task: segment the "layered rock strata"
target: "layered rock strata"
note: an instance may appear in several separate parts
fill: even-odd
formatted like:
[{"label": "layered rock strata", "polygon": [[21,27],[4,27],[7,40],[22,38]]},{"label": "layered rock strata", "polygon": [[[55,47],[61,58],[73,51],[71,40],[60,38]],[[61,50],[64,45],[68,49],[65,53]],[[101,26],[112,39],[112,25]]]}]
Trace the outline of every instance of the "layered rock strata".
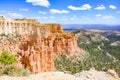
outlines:
[{"label": "layered rock strata", "polygon": [[32,73],[37,73],[41,72],[54,71],[54,55],[58,55],[65,54],[69,56],[70,56],[74,55],[79,54],[80,50],[77,45],[76,38],[76,36],[72,34],[68,34],[64,32],[60,24],[40,24],[37,20],[29,19],[16,19],[12,20],[3,18],[5,17],[0,17],[0,33],[6,35],[10,35],[13,37],[14,35],[14,39],[18,42],[16,43],[12,42],[11,40],[7,40],[7,43],[5,44],[0,44],[0,52],[3,52],[1,51],[6,50],[14,54],[19,55],[20,55],[19,60],[22,60],[17,62],[21,62],[20,63],[25,65],[25,67],[29,67]]}]

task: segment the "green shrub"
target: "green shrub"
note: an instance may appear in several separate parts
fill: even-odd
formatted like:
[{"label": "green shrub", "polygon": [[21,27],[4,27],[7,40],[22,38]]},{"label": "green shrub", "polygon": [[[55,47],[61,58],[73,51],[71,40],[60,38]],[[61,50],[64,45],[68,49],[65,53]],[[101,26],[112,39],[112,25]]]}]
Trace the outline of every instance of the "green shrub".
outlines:
[{"label": "green shrub", "polygon": [[28,68],[21,68],[16,65],[17,64],[5,65],[1,64],[0,67],[0,75],[4,75],[2,74],[6,75],[4,74],[11,76],[26,76],[30,75],[30,72]]},{"label": "green shrub", "polygon": [[4,73],[11,76],[26,76],[30,74],[30,71],[26,68],[27,69],[21,68],[19,67],[14,64],[10,65],[7,65],[6,64]]},{"label": "green shrub", "polygon": [[3,51],[0,56],[0,63],[3,64],[7,65],[15,63],[17,60],[15,56],[10,53],[6,51]]},{"label": "green shrub", "polygon": [[5,65],[0,64],[0,75],[2,75],[3,74],[5,69],[4,66]]},{"label": "green shrub", "polygon": [[6,51],[3,51],[0,56],[0,75],[7,74],[5,75],[16,76],[26,76],[30,74],[30,71],[26,68],[20,68],[19,65],[18,67],[16,63],[17,59],[15,56],[10,53]]}]

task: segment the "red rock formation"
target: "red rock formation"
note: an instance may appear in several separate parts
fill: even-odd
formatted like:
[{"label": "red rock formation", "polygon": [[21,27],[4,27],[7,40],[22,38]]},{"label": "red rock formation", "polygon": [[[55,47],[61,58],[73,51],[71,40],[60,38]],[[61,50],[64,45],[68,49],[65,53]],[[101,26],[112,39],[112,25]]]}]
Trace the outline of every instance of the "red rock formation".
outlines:
[{"label": "red rock formation", "polygon": [[[0,47],[1,52],[3,50],[7,50],[15,54],[16,54],[20,55],[21,63],[25,65],[25,67],[29,67],[31,71],[33,74],[41,72],[52,71],[54,71],[54,55],[58,55],[65,54],[69,56],[72,56],[80,53],[78,46],[77,48],[77,43],[76,36],[72,34],[68,34],[64,32],[60,24],[41,24],[37,21],[36,20],[22,19],[17,19],[17,20],[10,22],[11,21],[7,21],[8,24],[7,25],[9,30],[9,27],[10,26],[12,26],[12,28],[10,28],[12,31],[13,32],[9,32],[8,30],[5,30],[6,28],[3,29],[8,33],[5,34],[16,34],[16,32],[17,30],[17,35],[18,34],[21,36],[17,38],[16,38],[18,42],[16,45],[14,42],[14,44],[9,41],[8,42],[5,47]],[[7,23],[5,21],[6,20],[1,19],[2,21],[0,23],[3,27],[3,23]],[[7,48],[8,46],[9,50],[5,48]],[[15,30],[12,29],[17,29]],[[0,30],[2,30],[1,28]],[[2,32],[4,32],[3,30]],[[7,24],[4,24],[5,25]]]},{"label": "red rock formation", "polygon": [[61,34],[63,35],[57,34],[54,33],[54,34],[47,37],[48,38],[42,37],[43,38],[37,37],[36,38],[37,43],[31,38],[34,36],[29,36],[28,40],[24,41],[20,40],[21,42],[19,48],[18,54],[22,57],[22,64],[25,64],[25,66],[29,67],[32,73],[46,72],[47,70],[47,72],[54,71],[54,55],[58,55],[65,54],[71,56],[75,54],[77,46],[75,42],[76,39],[75,36],[70,36],[72,35],[67,36],[67,34]]},{"label": "red rock formation", "polygon": [[[53,53],[52,49],[48,47],[43,45],[43,46],[40,46],[39,43],[36,43],[32,41],[26,41],[23,43],[21,43],[20,48],[18,52],[19,56],[20,54],[22,58],[22,64],[25,64],[26,67],[29,67],[32,73],[47,72],[54,71],[54,62]],[[45,42],[43,42],[39,41],[41,42],[41,45]]]}]

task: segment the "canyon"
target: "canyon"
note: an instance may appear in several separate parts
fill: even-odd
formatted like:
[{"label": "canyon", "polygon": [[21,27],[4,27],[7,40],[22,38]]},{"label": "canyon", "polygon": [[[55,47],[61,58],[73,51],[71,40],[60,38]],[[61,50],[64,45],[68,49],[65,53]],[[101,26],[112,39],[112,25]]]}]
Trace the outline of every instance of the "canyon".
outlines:
[{"label": "canyon", "polygon": [[0,47],[0,53],[3,51],[8,51],[13,54],[17,56],[18,60],[18,65],[21,66],[28,67],[33,74],[35,74],[41,72],[50,72],[55,70],[54,63],[54,56],[63,54],[69,56],[77,55],[81,57],[86,56],[87,54],[84,50],[80,49],[77,45],[77,37],[73,34],[68,33],[64,32],[61,25],[59,24],[42,24],[38,21],[34,19],[25,19],[27,18],[21,19],[7,19],[1,16],[0,19],[0,40],[1,38]]}]

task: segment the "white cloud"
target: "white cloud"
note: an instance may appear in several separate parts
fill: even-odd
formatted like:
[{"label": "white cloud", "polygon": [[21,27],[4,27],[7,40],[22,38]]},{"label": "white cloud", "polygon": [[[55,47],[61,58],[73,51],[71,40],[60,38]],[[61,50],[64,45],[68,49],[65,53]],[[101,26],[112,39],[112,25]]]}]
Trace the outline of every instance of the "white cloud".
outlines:
[{"label": "white cloud", "polygon": [[31,4],[41,6],[48,7],[50,6],[50,4],[48,0],[26,0],[27,3],[33,3]]},{"label": "white cloud", "polygon": [[31,17],[34,19],[41,19],[41,17]]},{"label": "white cloud", "polygon": [[45,20],[49,19],[48,18],[44,16],[42,18]]},{"label": "white cloud", "polygon": [[40,11],[38,12],[41,14],[46,14],[46,12]]},{"label": "white cloud", "polygon": [[103,16],[100,14],[96,14],[95,16],[97,17],[102,21],[101,19],[105,19],[103,20],[109,19],[107,20],[115,19],[115,16],[109,15],[111,14],[107,15],[103,15]]},{"label": "white cloud", "polygon": [[98,10],[102,10],[106,9],[105,6],[101,4],[102,5],[100,5],[93,9]]},{"label": "white cloud", "polygon": [[68,19],[65,15],[64,17],[63,15],[62,20],[68,20]]},{"label": "white cloud", "polygon": [[26,8],[21,8],[18,10],[27,12],[29,10]]},{"label": "white cloud", "polygon": [[77,7],[70,5],[68,7],[69,9],[74,10],[88,10],[92,8],[91,5],[87,4],[82,5],[81,7]]},{"label": "white cloud", "polygon": [[115,12],[118,14],[120,14],[120,11],[117,11],[119,12]]},{"label": "white cloud", "polygon": [[51,19],[55,19],[57,17],[53,16],[48,17]]},{"label": "white cloud", "polygon": [[[39,19],[40,21],[40,22],[44,20],[48,21],[51,20],[49,21],[54,20],[57,18],[54,16],[48,16],[50,17],[46,16],[35,16],[37,17],[33,17],[33,19]],[[45,21],[45,23],[46,23],[46,22]]]},{"label": "white cloud", "polygon": [[65,10],[61,10],[62,13],[69,13],[69,11]]},{"label": "white cloud", "polygon": [[101,17],[101,14],[96,14],[96,17]]},{"label": "white cloud", "polygon": [[10,18],[19,18],[24,17],[22,15],[14,12],[13,14],[13,12],[9,12],[4,10],[0,10],[1,17],[2,16]]},{"label": "white cloud", "polygon": [[116,6],[113,5],[109,5],[109,8],[114,9],[116,9]]},{"label": "white cloud", "polygon": [[4,10],[0,10],[0,13],[6,13],[6,11]]},{"label": "white cloud", "polygon": [[22,16],[22,15],[17,13],[13,13],[9,12],[10,13],[7,13],[10,18],[21,18]]},{"label": "white cloud", "polygon": [[55,14],[65,14],[70,12],[66,10],[60,10],[54,9],[50,9],[50,13]]},{"label": "white cloud", "polygon": [[70,19],[74,21],[78,20],[78,18],[75,14],[74,16],[70,18]]},{"label": "white cloud", "polygon": [[114,19],[115,17],[111,15],[106,15],[101,17],[103,18],[101,19]]}]

